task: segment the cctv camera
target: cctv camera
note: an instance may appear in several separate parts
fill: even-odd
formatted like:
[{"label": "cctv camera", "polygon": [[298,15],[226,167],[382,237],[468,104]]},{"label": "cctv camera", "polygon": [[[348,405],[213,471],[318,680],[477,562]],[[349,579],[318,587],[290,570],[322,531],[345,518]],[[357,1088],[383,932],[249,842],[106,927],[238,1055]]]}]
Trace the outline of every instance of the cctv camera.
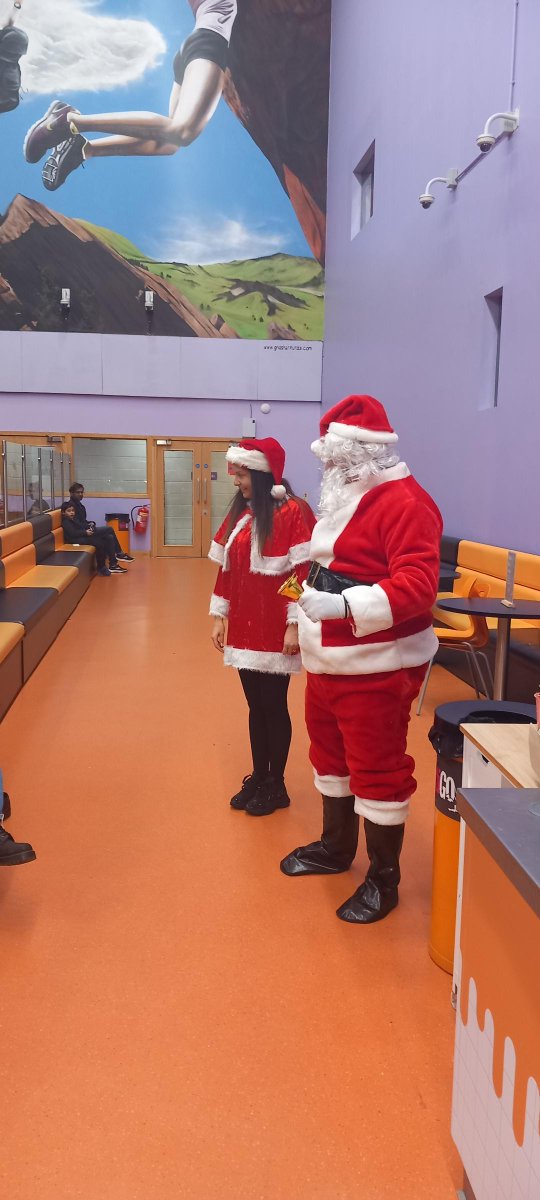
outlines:
[{"label": "cctv camera", "polygon": [[428,193],[423,193],[419,198],[420,203],[423,209],[427,210],[431,207],[435,200],[435,198],[432,194]]},{"label": "cctv camera", "polygon": [[482,153],[486,153],[490,151],[495,144],[496,138],[492,135],[484,133],[476,139],[478,147]]}]

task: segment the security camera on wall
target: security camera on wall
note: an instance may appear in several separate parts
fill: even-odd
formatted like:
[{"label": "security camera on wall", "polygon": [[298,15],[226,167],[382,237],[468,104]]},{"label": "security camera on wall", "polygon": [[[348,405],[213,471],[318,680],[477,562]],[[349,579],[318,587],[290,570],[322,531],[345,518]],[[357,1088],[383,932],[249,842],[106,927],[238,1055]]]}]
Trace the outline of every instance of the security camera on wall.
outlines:
[{"label": "security camera on wall", "polygon": [[[504,133],[511,134],[515,132],[519,125],[519,108],[512,112],[496,113],[489,117],[485,125],[483,132],[477,137],[476,142],[479,149],[482,154],[488,153],[496,143],[498,137]],[[502,128],[496,136],[491,132],[491,126],[496,122],[502,122]]]},{"label": "security camera on wall", "polygon": [[432,194],[428,193],[423,193],[419,198],[420,203],[423,209],[429,209],[434,202],[435,198]]}]

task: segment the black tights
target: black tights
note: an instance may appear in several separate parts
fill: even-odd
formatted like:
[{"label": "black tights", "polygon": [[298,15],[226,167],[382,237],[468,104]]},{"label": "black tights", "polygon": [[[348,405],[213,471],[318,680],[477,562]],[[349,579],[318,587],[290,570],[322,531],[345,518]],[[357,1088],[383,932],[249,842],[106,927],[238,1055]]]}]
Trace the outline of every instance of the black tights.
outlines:
[{"label": "black tights", "polygon": [[269,774],[278,781],[283,778],[291,741],[292,729],[287,704],[287,695],[290,679],[290,675],[272,674],[241,669],[239,673],[242,685],[249,707],[249,729],[254,771],[263,779]]}]

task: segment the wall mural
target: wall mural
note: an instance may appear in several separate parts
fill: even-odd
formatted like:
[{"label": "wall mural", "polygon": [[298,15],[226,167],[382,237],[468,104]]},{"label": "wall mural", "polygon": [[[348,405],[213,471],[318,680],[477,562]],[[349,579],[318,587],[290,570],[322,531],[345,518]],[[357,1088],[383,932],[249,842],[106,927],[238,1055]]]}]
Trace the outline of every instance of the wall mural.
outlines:
[{"label": "wall mural", "polygon": [[54,331],[62,328],[60,288],[71,288],[70,331],[134,334],[147,332],[144,289],[155,292],[152,332],[171,336],[316,341],[323,337],[326,170],[329,80],[330,0],[151,0],[14,0],[0,0],[0,330]]}]

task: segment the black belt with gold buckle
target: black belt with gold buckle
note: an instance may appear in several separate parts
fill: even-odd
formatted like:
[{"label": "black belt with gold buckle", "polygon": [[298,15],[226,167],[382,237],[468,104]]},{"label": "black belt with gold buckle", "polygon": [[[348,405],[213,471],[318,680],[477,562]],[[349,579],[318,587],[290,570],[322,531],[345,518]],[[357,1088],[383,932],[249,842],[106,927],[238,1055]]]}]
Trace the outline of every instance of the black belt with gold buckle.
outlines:
[{"label": "black belt with gold buckle", "polygon": [[345,589],[358,586],[373,586],[372,582],[349,578],[323,567],[320,563],[314,562],[311,565],[307,580],[307,585],[322,592],[332,593],[337,594],[342,593]]}]

